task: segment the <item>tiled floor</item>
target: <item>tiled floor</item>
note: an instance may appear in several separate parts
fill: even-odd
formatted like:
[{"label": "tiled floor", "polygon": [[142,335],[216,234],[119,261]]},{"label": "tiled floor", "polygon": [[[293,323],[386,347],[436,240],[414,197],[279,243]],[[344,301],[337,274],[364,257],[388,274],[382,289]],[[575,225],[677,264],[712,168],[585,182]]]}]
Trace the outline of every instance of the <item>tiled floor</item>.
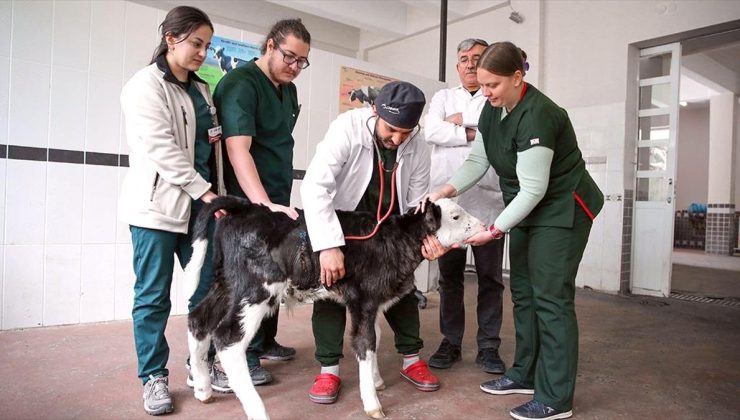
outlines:
[{"label": "tiled floor", "polygon": [[[580,327],[580,352],[574,419],[737,419],[740,412],[740,309],[667,299],[611,296],[579,289],[576,304]],[[141,387],[135,375],[135,362],[130,321],[100,324],[0,332],[0,419],[148,419],[141,406]],[[475,283],[469,279],[466,297],[468,327],[464,343],[463,361],[447,371],[437,371],[443,385],[438,392],[420,393],[398,376],[399,358],[395,352],[387,324],[378,360],[388,388],[379,395],[386,414],[392,419],[506,419],[511,408],[529,399],[525,396],[492,396],[478,391],[479,384],[494,377],[475,368]],[[355,358],[347,357],[340,363],[344,381],[339,401],[332,405],[320,406],[310,402],[306,395],[318,368],[313,358],[313,341],[310,331],[311,306],[301,306],[290,316],[281,313],[279,342],[298,348],[298,357],[293,361],[264,363],[277,379],[273,384],[258,388],[272,419],[365,419],[359,396]],[[212,403],[204,405],[195,400],[185,384],[186,318],[172,317],[167,333],[171,349],[169,366],[176,411],[166,418],[206,419],[245,418],[240,405],[233,395],[218,395]],[[425,358],[434,351],[440,339],[437,326],[438,294],[429,293],[429,307],[421,312]],[[512,361],[514,341],[510,301],[507,290],[501,352],[507,363]]]}]

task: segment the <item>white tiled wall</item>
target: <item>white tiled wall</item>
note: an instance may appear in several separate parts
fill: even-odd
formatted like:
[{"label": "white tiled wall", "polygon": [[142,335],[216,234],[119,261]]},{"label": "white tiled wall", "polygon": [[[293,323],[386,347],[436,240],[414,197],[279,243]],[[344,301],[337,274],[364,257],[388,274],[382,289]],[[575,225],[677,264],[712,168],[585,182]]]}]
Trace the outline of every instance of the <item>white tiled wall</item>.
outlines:
[{"label": "white tiled wall", "polygon": [[[127,154],[119,97],[121,88],[134,72],[147,65],[158,42],[157,28],[167,12],[127,1],[15,1],[0,1],[0,144],[104,153]],[[7,329],[130,318],[134,280],[130,234],[127,226],[117,221],[118,192],[127,168],[76,164],[0,159],[0,330]],[[382,66],[313,49],[310,55],[311,66],[296,80],[302,110],[294,134],[296,142],[294,167],[304,171],[338,108],[339,67],[345,65],[412,81],[421,87],[429,97],[443,85],[435,81],[390,70]],[[253,43],[261,42],[263,35],[215,24],[217,35]],[[172,288],[173,314],[187,313],[187,299],[180,291],[180,272],[177,268]],[[300,207],[299,181],[295,181],[291,202]]]},{"label": "white tiled wall", "polygon": [[[573,124],[583,154],[586,159],[595,159],[600,163],[588,164],[587,168],[603,193],[609,196],[623,195],[624,183],[623,177],[624,153],[623,149],[624,135],[624,103],[612,104],[568,109],[568,113]],[[620,284],[620,261],[622,245],[622,231],[623,201],[606,201],[604,207],[594,223],[575,284],[581,287],[586,286],[602,291],[618,292]]]}]

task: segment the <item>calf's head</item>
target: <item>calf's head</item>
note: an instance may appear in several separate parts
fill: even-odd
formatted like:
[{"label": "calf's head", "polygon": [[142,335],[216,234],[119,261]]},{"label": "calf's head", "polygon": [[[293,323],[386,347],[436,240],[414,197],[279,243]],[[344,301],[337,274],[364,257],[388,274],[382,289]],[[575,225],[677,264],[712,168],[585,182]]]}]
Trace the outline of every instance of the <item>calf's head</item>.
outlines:
[{"label": "calf's head", "polygon": [[440,199],[434,203],[428,202],[426,206],[425,221],[433,226],[436,226],[436,236],[442,245],[448,247],[456,243],[461,243],[466,239],[486,229],[486,226],[479,220],[468,213],[460,206],[451,199]]}]

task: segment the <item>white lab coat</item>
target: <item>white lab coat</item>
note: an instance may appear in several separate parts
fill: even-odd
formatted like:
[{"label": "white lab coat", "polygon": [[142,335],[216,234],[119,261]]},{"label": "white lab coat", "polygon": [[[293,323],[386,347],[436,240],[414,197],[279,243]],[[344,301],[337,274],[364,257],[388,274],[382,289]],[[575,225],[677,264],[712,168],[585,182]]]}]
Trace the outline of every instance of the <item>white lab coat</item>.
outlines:
[{"label": "white lab coat", "polygon": [[[473,96],[461,85],[453,88],[439,90],[432,98],[428,112],[424,119],[425,140],[432,146],[431,169],[431,190],[434,191],[446,183],[466,159],[472,147],[472,142],[467,141],[465,128],[477,128],[479,117],[486,99],[480,90]],[[458,198],[458,203],[470,213],[488,225],[492,224],[496,218],[504,210],[504,204],[497,174],[490,168],[482,179],[473,187]],[[464,126],[459,126],[444,120],[455,113],[462,113]]]},{"label": "white lab coat", "polygon": [[[345,245],[344,236],[335,210],[355,210],[371,181],[375,152],[373,142],[376,119],[371,108],[362,108],[348,111],[338,116],[331,124],[324,138],[317,146],[316,152],[307,170],[300,189],[309,236],[313,250],[316,251]],[[423,138],[423,132],[419,132],[415,137],[407,140],[399,147],[397,155],[398,166],[396,176],[397,201],[400,213],[404,213],[415,207],[429,190],[430,151]]]}]

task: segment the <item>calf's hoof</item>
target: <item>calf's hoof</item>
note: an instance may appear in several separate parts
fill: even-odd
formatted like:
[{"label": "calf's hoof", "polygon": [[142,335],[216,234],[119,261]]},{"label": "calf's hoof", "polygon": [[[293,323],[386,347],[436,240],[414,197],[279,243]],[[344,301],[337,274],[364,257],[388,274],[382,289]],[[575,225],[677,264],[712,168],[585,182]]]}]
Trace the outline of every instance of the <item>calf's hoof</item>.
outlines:
[{"label": "calf's hoof", "polygon": [[212,398],[212,390],[210,389],[203,390],[199,390],[195,389],[194,394],[195,398],[203,403],[207,403],[211,402]]},{"label": "calf's hoof", "polygon": [[382,408],[378,408],[373,410],[367,411],[366,412],[366,413],[369,417],[377,419],[384,418],[385,414],[383,413]]}]

